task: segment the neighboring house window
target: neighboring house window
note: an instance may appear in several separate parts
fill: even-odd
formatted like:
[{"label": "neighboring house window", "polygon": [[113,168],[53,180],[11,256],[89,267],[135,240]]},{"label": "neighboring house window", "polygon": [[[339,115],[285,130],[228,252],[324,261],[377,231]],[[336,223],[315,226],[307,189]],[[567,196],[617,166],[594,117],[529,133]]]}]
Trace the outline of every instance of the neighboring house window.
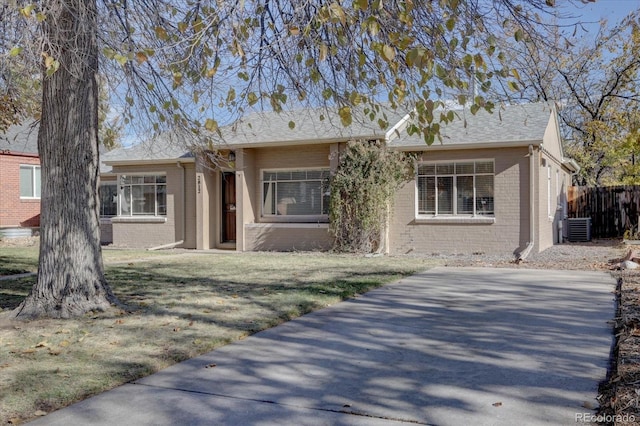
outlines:
[{"label": "neighboring house window", "polygon": [[417,187],[418,195],[418,214],[423,215],[494,215],[494,161],[482,161],[473,161],[438,163],[422,163],[418,165]]},{"label": "neighboring house window", "polygon": [[99,192],[100,202],[100,217],[111,217],[117,215],[117,186],[116,182],[106,182],[100,184]]},{"label": "neighboring house window", "polygon": [[306,170],[287,170],[263,171],[263,215],[268,216],[316,216],[328,214],[329,194],[328,182],[329,174],[329,169],[308,169]]},{"label": "neighboring house window", "polygon": [[120,186],[119,191],[119,216],[135,216],[139,215],[154,216],[162,216],[166,215],[166,176],[162,175],[119,175]]},{"label": "neighboring house window", "polygon": [[41,198],[41,167],[37,165],[20,165],[20,198]]}]

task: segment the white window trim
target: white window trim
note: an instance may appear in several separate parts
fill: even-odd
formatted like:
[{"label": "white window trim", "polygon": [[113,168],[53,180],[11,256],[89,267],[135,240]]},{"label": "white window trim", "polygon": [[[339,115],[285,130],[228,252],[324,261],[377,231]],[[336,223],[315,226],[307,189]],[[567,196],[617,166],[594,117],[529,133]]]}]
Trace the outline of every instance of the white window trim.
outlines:
[{"label": "white window trim", "polygon": [[[29,168],[31,171],[32,184],[32,188],[31,188],[33,196],[24,196],[20,193],[20,200],[40,200],[42,196],[36,196],[37,191],[36,190],[36,181],[35,170],[41,170],[41,165],[29,164],[20,164],[19,169],[25,168]],[[19,180],[19,192],[20,190],[20,186],[21,182]]]},{"label": "white window trim", "polygon": [[[117,174],[117,192],[118,196],[117,203],[117,215],[112,217],[112,222],[124,223],[129,222],[166,222],[167,215],[157,214],[158,209],[157,196],[157,192],[155,198],[155,210],[156,214],[136,215],[130,214],[126,215],[122,215],[121,210],[122,197],[123,195],[121,180],[121,176],[164,176],[166,179],[166,172],[156,172],[150,171],[148,172],[120,173]],[[165,182],[165,188],[169,185]],[[167,201],[168,203],[168,196]]]},{"label": "white window trim", "polygon": [[[425,160],[422,161],[418,160],[415,165],[415,190],[414,194],[415,206],[414,214],[416,223],[424,223],[475,224],[484,224],[495,223],[495,194],[494,197],[494,213],[490,215],[468,214],[437,214],[437,200],[436,203],[436,212],[432,214],[419,213],[418,165],[433,164],[435,165],[442,164],[477,162],[492,162],[494,171],[492,174],[488,173],[480,173],[476,175],[492,175],[494,178],[494,194],[495,192],[495,158],[474,158],[472,159],[438,160],[431,161]],[[455,213],[457,205],[457,198],[454,193],[453,198],[453,210]],[[476,174],[474,171],[474,200],[476,196],[475,178]],[[438,176],[455,176],[455,172],[453,175],[435,175]],[[474,202],[474,213],[476,207]]]},{"label": "white window trim", "polygon": [[283,172],[306,171],[325,171],[330,173],[330,167],[293,167],[289,168],[261,168],[259,171],[260,175],[260,217],[264,220],[271,222],[328,222],[328,214],[312,215],[288,215],[266,214],[264,210],[264,172]]}]

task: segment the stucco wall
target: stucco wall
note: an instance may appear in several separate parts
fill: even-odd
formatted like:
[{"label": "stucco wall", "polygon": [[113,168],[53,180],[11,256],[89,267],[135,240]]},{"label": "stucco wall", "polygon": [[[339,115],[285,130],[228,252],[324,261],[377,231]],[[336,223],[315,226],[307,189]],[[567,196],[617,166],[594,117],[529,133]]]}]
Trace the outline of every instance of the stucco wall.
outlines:
[{"label": "stucco wall", "polygon": [[39,158],[34,156],[6,155],[0,155],[0,227],[39,227],[40,199],[20,199],[20,165],[40,165]]},{"label": "stucco wall", "polygon": [[489,253],[512,254],[524,248],[528,240],[529,206],[529,164],[527,148],[508,148],[504,149],[467,150],[463,151],[425,151],[419,158],[423,161],[475,160],[490,159],[495,161],[494,194],[495,222],[483,216],[479,221],[461,220],[454,223],[446,219],[442,221],[416,218],[416,180],[411,180],[398,191],[390,223],[389,241],[391,254],[418,253],[424,254],[443,253]]}]

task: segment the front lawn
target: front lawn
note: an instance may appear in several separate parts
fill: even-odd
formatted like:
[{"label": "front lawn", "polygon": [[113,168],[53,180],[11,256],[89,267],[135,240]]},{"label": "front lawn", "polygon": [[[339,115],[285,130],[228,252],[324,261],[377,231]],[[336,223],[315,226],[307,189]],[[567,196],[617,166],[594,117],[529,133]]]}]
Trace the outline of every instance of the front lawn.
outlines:
[{"label": "front lawn", "polygon": [[[16,422],[46,413],[92,395],[152,373],[180,361],[190,358],[311,311],[316,310],[435,265],[433,261],[418,258],[345,256],[325,254],[284,254],[256,253],[202,254],[165,251],[157,253],[105,251],[106,274],[115,293],[128,309],[95,314],[72,320],[42,320],[27,322],[8,321],[8,314],[27,294],[34,281],[34,277],[0,282],[0,298],[4,312],[0,312],[0,424]],[[0,259],[10,259],[33,270],[37,252],[18,252],[11,248],[0,248]]]}]

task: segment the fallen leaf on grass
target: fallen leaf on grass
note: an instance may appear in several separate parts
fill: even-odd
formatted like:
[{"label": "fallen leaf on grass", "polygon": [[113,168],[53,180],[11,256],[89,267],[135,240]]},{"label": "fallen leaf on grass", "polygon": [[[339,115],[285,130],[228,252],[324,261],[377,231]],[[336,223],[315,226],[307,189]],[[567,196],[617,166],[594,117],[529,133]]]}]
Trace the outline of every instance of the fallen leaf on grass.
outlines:
[{"label": "fallen leaf on grass", "polygon": [[42,410],[37,410],[34,414],[35,417],[39,417],[47,415],[48,413]]},{"label": "fallen leaf on grass", "polygon": [[35,348],[38,348],[49,347],[49,344],[45,341],[43,341],[36,344]]},{"label": "fallen leaf on grass", "polygon": [[55,356],[60,355],[61,351],[59,349],[55,349],[49,348],[49,353],[50,355],[54,355]]}]

